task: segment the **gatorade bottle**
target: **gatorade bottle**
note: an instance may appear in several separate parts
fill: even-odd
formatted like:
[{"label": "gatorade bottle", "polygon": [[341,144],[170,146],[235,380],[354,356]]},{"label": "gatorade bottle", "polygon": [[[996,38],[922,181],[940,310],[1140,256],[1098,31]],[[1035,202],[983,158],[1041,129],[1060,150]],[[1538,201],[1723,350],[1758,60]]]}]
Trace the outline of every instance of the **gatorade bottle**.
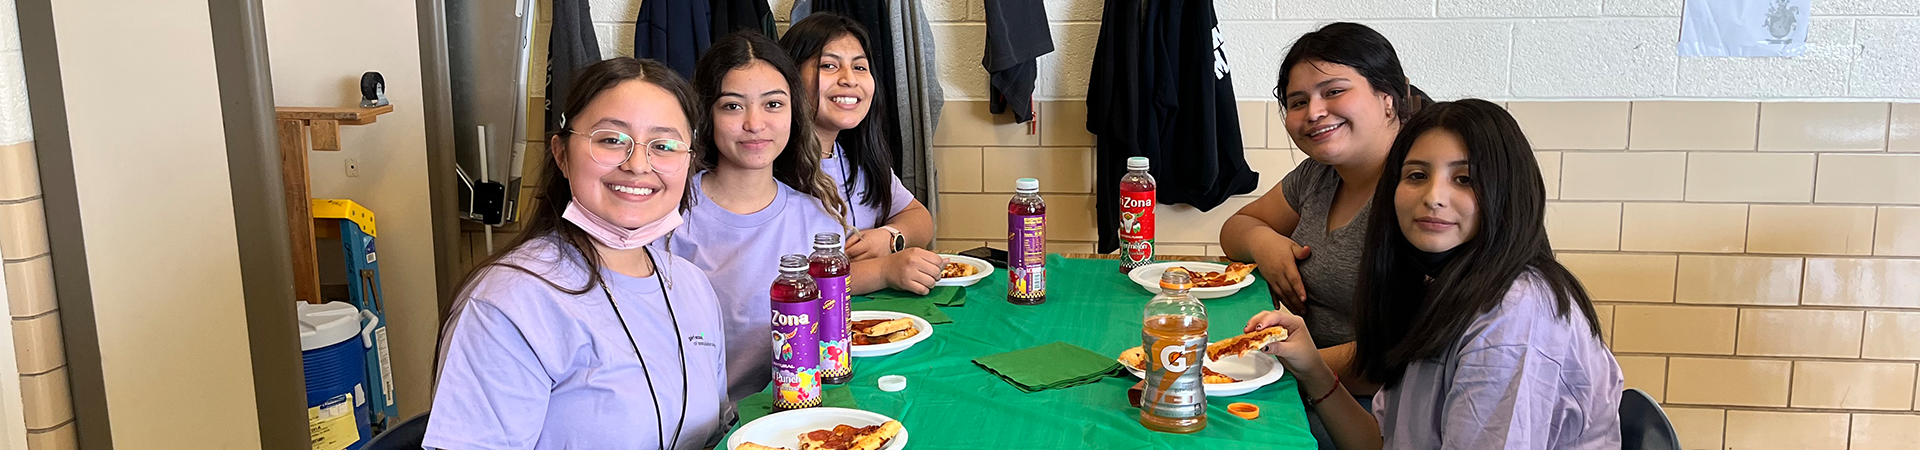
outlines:
[{"label": "gatorade bottle", "polygon": [[1144,157],[1130,157],[1127,161],[1128,173],[1121,179],[1120,190],[1121,213],[1119,233],[1121,256],[1120,273],[1127,273],[1134,268],[1152,263],[1155,254],[1154,241],[1155,226],[1156,182],[1149,172],[1149,159]]},{"label": "gatorade bottle", "polygon": [[776,389],[773,405],[778,411],[811,407],[821,405],[820,364],[820,318],[821,312],[820,293],[814,281],[808,276],[809,264],[806,256],[795,254],[781,256],[779,273],[770,290],[772,308],[773,378]]},{"label": "gatorade bottle", "polygon": [[850,361],[850,314],[849,309],[850,289],[847,285],[850,263],[842,245],[840,235],[836,233],[819,233],[814,235],[814,251],[809,256],[809,275],[819,288],[822,309],[820,335],[820,370],[822,382],[826,384],[843,384],[852,377]]},{"label": "gatorade bottle", "polygon": [[1145,307],[1142,337],[1146,355],[1145,388],[1142,394],[1140,423],[1147,428],[1156,431],[1178,433],[1193,433],[1206,427],[1206,398],[1203,388],[1202,369],[1207,338],[1207,321],[1205,307],[1196,299],[1187,294],[1192,285],[1188,274],[1181,272],[1169,272],[1162,275],[1160,283],[1162,292],[1154,297]]},{"label": "gatorade bottle", "polygon": [[1016,181],[1016,195],[1011,199],[1008,209],[1008,278],[1009,282],[1008,297],[1009,302],[1020,305],[1035,305],[1044,303],[1046,292],[1045,255],[1045,205],[1038,193],[1038,180],[1031,178],[1021,178]]}]

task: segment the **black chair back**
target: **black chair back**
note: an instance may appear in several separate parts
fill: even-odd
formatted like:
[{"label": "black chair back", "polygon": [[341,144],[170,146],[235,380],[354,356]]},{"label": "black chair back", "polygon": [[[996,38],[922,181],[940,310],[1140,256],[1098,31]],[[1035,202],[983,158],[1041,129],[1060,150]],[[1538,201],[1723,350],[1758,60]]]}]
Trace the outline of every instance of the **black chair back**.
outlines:
[{"label": "black chair back", "polygon": [[1649,394],[1637,389],[1625,389],[1620,404],[1620,413],[1623,450],[1681,450],[1677,434],[1669,419],[1655,400]]},{"label": "black chair back", "polygon": [[423,413],[398,424],[373,438],[360,450],[419,450],[423,448],[422,444],[427,427],[429,413]]}]

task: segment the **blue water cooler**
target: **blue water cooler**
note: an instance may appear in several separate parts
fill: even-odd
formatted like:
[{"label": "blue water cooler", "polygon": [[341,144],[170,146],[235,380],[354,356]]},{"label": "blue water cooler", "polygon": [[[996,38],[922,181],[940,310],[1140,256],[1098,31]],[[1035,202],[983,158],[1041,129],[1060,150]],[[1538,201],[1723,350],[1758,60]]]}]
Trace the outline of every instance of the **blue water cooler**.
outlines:
[{"label": "blue water cooler", "polygon": [[322,304],[298,303],[298,310],[309,422],[314,450],[357,450],[373,435],[366,383],[366,353],[363,341],[362,312],[352,304],[343,302],[330,302]]}]

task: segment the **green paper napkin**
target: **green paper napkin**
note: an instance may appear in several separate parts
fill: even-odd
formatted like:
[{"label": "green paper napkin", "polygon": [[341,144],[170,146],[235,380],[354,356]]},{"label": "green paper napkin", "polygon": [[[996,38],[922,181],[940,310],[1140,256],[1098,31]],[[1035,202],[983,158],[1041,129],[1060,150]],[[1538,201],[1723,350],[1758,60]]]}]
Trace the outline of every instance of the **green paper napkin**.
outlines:
[{"label": "green paper napkin", "polygon": [[886,300],[873,300],[850,302],[851,311],[885,311],[898,312],[915,315],[925,320],[930,324],[936,324],[953,323],[952,318],[937,308],[934,303],[926,299],[917,297]]},{"label": "green paper napkin", "polygon": [[939,306],[952,307],[964,306],[966,303],[965,288],[954,286],[936,286],[925,296],[916,295],[909,292],[886,289],[854,297],[863,297],[873,300],[916,299],[926,299]]},{"label": "green paper napkin", "polygon": [[[751,395],[739,401],[736,406],[740,424],[745,424],[772,413],[774,409],[772,405],[774,394],[771,387],[765,391]],[[855,401],[850,387],[846,386],[835,387],[823,389],[821,406],[857,409],[857,405]]]},{"label": "green paper napkin", "polygon": [[1029,393],[1050,389],[1066,388],[1094,382],[1118,372],[1121,366],[1114,358],[1096,353],[1078,346],[1061,342],[1056,342],[1040,346],[977,358],[973,360],[975,364],[1007,381],[1024,392]]}]

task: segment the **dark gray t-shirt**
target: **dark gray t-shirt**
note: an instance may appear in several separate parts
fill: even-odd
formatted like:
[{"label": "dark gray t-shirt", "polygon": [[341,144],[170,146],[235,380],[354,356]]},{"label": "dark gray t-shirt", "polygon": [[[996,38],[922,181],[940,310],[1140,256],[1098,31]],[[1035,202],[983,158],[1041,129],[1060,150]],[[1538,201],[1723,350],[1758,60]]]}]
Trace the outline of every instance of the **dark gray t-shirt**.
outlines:
[{"label": "dark gray t-shirt", "polygon": [[1298,263],[1301,278],[1307,292],[1306,309],[1303,315],[1318,347],[1323,348],[1354,341],[1354,332],[1352,324],[1354,288],[1360,266],[1370,203],[1361,207],[1349,223],[1338,229],[1328,231],[1329,211],[1342,183],[1340,176],[1332,167],[1309,159],[1286,175],[1280,182],[1285,198],[1300,217],[1299,223],[1289,237],[1299,244],[1313,249],[1310,257]]}]

